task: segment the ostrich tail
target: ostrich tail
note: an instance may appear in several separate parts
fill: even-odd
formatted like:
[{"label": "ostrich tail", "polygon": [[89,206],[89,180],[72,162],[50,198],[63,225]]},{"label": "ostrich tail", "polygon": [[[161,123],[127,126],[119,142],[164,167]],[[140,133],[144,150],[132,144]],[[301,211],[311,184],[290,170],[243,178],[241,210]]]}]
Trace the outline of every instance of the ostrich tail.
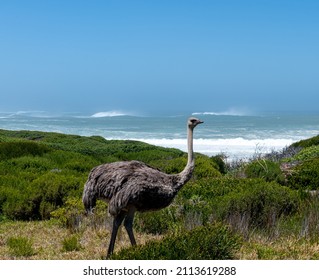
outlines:
[{"label": "ostrich tail", "polygon": [[83,195],[82,197],[82,201],[83,203],[87,214],[89,214],[93,213],[94,208],[96,205],[96,197],[92,191],[92,190],[90,187],[90,186],[89,182],[87,182],[84,187]]}]

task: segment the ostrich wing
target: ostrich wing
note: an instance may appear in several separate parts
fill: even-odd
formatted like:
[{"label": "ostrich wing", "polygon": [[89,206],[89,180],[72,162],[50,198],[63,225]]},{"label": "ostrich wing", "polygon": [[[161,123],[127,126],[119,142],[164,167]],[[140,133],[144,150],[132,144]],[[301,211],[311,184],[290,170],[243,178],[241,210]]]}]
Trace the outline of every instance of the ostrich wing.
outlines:
[{"label": "ostrich wing", "polygon": [[109,211],[112,215],[116,215],[122,210],[124,210],[131,205],[140,211],[144,211],[160,209],[167,206],[172,200],[176,193],[173,187],[176,181],[176,176],[166,174],[143,163],[138,161],[129,161],[127,162],[118,162],[101,165],[93,169],[86,184],[86,188],[95,188],[94,193],[97,193],[97,197],[104,200],[109,201]]}]

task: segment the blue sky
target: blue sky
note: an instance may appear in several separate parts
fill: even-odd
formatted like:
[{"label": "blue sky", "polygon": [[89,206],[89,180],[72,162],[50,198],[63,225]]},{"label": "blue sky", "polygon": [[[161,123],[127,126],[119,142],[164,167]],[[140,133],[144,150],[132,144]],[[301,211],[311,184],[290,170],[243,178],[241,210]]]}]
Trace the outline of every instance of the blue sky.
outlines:
[{"label": "blue sky", "polygon": [[35,110],[53,112],[78,112],[93,113],[113,110],[143,114],[173,114],[209,111],[220,112],[235,110],[247,112],[278,111],[319,111],[319,1],[280,1],[240,1],[236,0],[210,1],[168,1],[164,0],[144,1],[98,0],[88,1],[74,0],[62,1],[19,1],[0,1],[0,112]]}]

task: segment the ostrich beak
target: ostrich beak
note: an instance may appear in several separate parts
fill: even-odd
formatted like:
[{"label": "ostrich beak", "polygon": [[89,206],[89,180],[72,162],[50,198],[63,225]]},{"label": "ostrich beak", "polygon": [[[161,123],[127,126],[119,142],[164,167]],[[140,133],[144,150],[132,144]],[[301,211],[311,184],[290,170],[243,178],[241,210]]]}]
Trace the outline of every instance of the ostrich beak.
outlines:
[{"label": "ostrich beak", "polygon": [[198,120],[198,124],[201,124],[205,122],[201,120]]}]

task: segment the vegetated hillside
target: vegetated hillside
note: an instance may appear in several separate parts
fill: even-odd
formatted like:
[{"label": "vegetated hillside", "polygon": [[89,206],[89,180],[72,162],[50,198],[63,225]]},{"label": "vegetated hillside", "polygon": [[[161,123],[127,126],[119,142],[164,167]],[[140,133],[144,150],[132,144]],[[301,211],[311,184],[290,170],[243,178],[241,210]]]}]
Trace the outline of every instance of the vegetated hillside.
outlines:
[{"label": "vegetated hillside", "polygon": [[[184,168],[187,159],[186,154],[176,149],[167,149],[136,141],[110,141],[98,136],[85,137],[55,133],[49,133],[33,131],[8,131],[0,130],[0,214],[10,219],[30,220],[50,218],[50,213],[63,205],[68,198],[75,197],[80,198],[83,190],[83,186],[90,170],[95,166],[102,163],[123,160],[140,160],[169,173],[179,172]],[[219,176],[218,165],[210,158],[200,155],[198,159],[198,166],[195,177],[214,175]]]},{"label": "vegetated hillside", "polygon": [[[159,258],[163,259],[178,258],[196,258],[196,256],[181,243],[174,254],[169,248],[179,240],[190,242],[205,235],[207,240],[195,250],[206,252],[201,258],[234,258],[239,257],[250,258],[244,248],[263,238],[273,244],[277,240],[291,238],[318,241],[319,202],[315,192],[319,187],[319,153],[318,136],[294,144],[280,152],[263,157],[257,156],[249,162],[243,162],[228,164],[223,156],[208,157],[197,153],[195,172],[191,181],[184,186],[170,206],[160,211],[138,214],[135,220],[135,230],[142,235],[167,236],[161,241],[151,241],[156,243],[139,250],[128,248],[113,258]],[[184,169],[188,156],[180,150],[163,148],[136,141],[110,141],[98,136],[89,137],[32,131],[10,131],[0,130],[0,221],[4,224],[9,220],[49,220],[58,222],[59,226],[76,235],[76,239],[60,241],[73,243],[77,251],[88,253],[89,248],[78,245],[85,243],[85,233],[88,228],[95,230],[97,239],[101,238],[100,228],[107,232],[103,239],[108,239],[108,230],[104,228],[107,217],[105,202],[99,202],[93,221],[88,222],[84,216],[81,198],[84,184],[91,169],[98,164],[120,160],[140,160],[167,173],[176,173]],[[255,258],[286,258],[269,244],[257,244],[254,248],[249,247],[248,251],[253,251]],[[216,247],[226,254],[221,256],[211,251],[210,240],[218,240]],[[4,237],[3,246],[10,246],[6,242],[9,237]],[[205,228],[209,228],[213,232],[209,236]],[[157,253],[151,248],[158,248]]]}]

